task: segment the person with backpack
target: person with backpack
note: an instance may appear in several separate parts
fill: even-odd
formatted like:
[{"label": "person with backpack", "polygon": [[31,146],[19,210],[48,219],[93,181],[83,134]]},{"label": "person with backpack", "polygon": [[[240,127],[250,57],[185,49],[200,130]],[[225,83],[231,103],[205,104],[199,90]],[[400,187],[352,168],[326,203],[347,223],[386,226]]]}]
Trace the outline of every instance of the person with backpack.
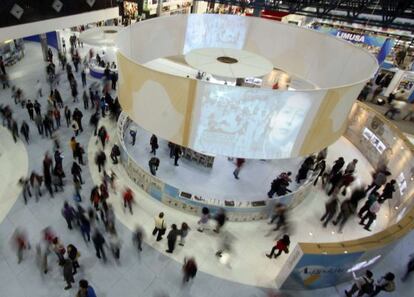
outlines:
[{"label": "person with backpack", "polygon": [[353,271],[353,277],[355,281],[350,291],[345,290],[345,295],[348,297],[352,297],[358,290],[358,297],[362,296],[365,294],[372,294],[374,291],[374,286],[373,273],[369,270],[365,271],[365,275],[360,277],[356,277],[355,273]]},{"label": "person with backpack", "polygon": [[389,272],[379,279],[375,285],[375,287],[374,292],[369,296],[371,297],[376,296],[382,291],[388,292],[392,292],[395,291],[395,281],[394,283],[395,276],[393,273]]},{"label": "person with backpack", "polygon": [[163,212],[160,212],[158,216],[154,218],[155,227],[152,233],[154,237],[156,234],[157,236],[156,240],[158,241],[162,240],[162,237],[165,233],[166,229],[166,225]]}]

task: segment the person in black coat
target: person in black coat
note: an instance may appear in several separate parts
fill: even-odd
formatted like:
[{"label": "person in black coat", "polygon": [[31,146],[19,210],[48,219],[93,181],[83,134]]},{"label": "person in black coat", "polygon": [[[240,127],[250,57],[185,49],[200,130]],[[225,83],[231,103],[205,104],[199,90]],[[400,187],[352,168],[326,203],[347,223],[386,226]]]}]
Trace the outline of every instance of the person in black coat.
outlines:
[{"label": "person in black coat", "polygon": [[111,150],[110,156],[113,162],[113,164],[118,164],[118,158],[121,154],[121,152],[119,146],[116,144],[114,144]]},{"label": "person in black coat", "polygon": [[177,238],[180,233],[180,232],[177,228],[176,224],[172,224],[171,229],[168,234],[167,236],[168,242],[168,249],[165,251],[168,253],[173,253],[174,249],[175,249],[175,245]]},{"label": "person in black coat", "polygon": [[38,115],[42,114],[41,113],[41,104],[36,100],[35,100],[33,105],[35,113]]},{"label": "person in black coat", "polygon": [[222,228],[225,223],[226,219],[226,213],[224,209],[220,209],[216,215],[215,218],[217,225],[216,223],[216,227],[213,231],[217,233],[219,233],[221,228]]},{"label": "person in black coat", "polygon": [[152,157],[149,161],[149,167],[151,174],[155,176],[156,175],[156,171],[157,171],[160,164],[160,160],[158,158],[154,157]]},{"label": "person in black coat", "polygon": [[28,100],[28,102],[26,104],[26,108],[27,108],[30,120],[34,120],[34,106],[32,102],[30,101],[32,100]]},{"label": "person in black coat", "polygon": [[100,150],[96,155],[95,160],[96,164],[98,167],[99,172],[101,172],[101,170],[105,171],[106,155],[104,151]]},{"label": "person in black coat", "polygon": [[19,138],[19,134],[17,122],[14,120],[12,120],[11,126],[11,130],[14,142],[17,142],[17,138]]},{"label": "person in black coat", "polygon": [[156,150],[158,149],[159,145],[158,146],[158,141],[157,137],[153,134],[150,139],[151,152],[150,153],[154,154],[155,157],[156,154]]},{"label": "person in black coat", "polygon": [[79,164],[78,164],[75,162],[73,162],[71,170],[71,174],[72,172],[74,183],[77,180],[79,180],[82,185],[83,183],[81,174],[82,170],[82,169]]},{"label": "person in black coat", "polygon": [[96,254],[97,258],[101,259],[101,254],[103,259],[105,261],[106,261],[106,257],[104,249],[105,241],[105,239],[98,229],[96,229],[94,234],[93,235],[92,239],[96,252]]},{"label": "person in black coat", "polygon": [[30,129],[28,124],[24,121],[23,121],[20,129],[21,135],[22,133],[25,138],[26,141],[29,145],[29,135]]},{"label": "person in black coat", "polygon": [[382,193],[378,200],[378,202],[382,204],[383,203],[388,199],[392,199],[393,195],[393,194],[396,190],[395,188],[396,180],[393,179],[385,185]]},{"label": "person in black coat", "polygon": [[81,267],[80,266],[77,259],[78,259],[78,251],[76,247],[72,244],[70,244],[67,246],[67,250],[68,258],[72,261],[73,267],[73,274],[76,274],[77,272],[77,268]]},{"label": "person in black coat", "polygon": [[178,161],[180,157],[182,154],[182,150],[180,146],[178,145],[174,145],[174,166],[179,166]]},{"label": "person in black coat", "polygon": [[72,116],[73,120],[75,120],[78,124],[80,131],[83,132],[82,121],[83,114],[82,113],[78,108],[74,108],[76,109],[74,110]]}]

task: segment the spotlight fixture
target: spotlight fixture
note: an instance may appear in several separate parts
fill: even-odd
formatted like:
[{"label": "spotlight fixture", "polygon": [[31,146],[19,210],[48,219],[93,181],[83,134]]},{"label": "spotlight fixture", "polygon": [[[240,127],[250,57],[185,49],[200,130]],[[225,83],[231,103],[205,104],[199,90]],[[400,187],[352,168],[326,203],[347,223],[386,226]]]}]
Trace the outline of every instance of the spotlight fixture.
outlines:
[{"label": "spotlight fixture", "polygon": [[52,7],[56,12],[60,12],[63,7],[63,3],[59,0],[54,0],[53,4],[52,2]]},{"label": "spotlight fixture", "polygon": [[96,0],[86,0],[86,3],[91,7],[93,7],[94,3],[95,5]]},{"label": "spotlight fixture", "polygon": [[11,13],[16,19],[20,20],[20,19],[22,16],[24,12],[24,9],[20,6],[18,4],[14,4],[10,11],[10,15]]}]

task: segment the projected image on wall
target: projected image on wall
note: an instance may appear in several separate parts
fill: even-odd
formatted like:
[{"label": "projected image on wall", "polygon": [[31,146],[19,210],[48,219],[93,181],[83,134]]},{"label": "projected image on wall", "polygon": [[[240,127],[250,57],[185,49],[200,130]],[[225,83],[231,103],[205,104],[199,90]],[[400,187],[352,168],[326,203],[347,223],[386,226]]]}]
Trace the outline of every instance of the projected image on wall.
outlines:
[{"label": "projected image on wall", "polygon": [[281,158],[290,157],[294,145],[302,128],[306,127],[304,123],[311,106],[311,98],[307,97],[302,93],[293,93],[258,90],[249,90],[231,87],[224,88],[217,85],[204,85],[198,88],[198,97],[200,101],[196,103],[196,111],[193,115],[193,126],[198,126],[191,137],[195,150],[202,152],[214,152],[221,155],[242,157],[246,155],[254,155],[260,158]]},{"label": "projected image on wall", "polygon": [[200,17],[200,15],[189,15],[188,20],[185,38],[185,43],[183,53],[185,54],[194,49],[201,48],[232,48],[241,49],[243,46],[245,41],[247,28],[246,19],[242,18],[236,18],[230,15],[228,16],[218,18],[214,15],[205,14]]}]

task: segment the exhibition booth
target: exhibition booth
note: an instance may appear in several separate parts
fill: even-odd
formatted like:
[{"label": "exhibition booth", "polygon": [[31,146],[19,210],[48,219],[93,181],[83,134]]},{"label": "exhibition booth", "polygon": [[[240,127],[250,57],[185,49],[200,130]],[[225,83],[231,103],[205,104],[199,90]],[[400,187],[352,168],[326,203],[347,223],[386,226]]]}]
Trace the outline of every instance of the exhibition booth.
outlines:
[{"label": "exhibition booth", "polygon": [[[105,68],[109,66],[111,72],[117,73],[118,71],[116,64],[116,55],[117,49],[115,41],[116,37],[118,33],[122,28],[117,26],[102,26],[88,29],[84,31],[79,34],[79,38],[83,43],[91,48],[92,57],[90,54],[88,65],[89,69],[89,73],[93,78],[101,79],[104,75]],[[99,58],[96,56],[99,55]]]},{"label": "exhibition booth", "polygon": [[[378,113],[355,100],[364,85],[377,71],[378,63],[372,55],[346,41],[312,30],[265,20],[231,15],[210,15],[206,14],[158,18],[132,25],[118,34],[119,99],[124,112],[119,118],[118,129],[122,163],[129,177],[152,197],[165,204],[199,216],[202,207],[207,206],[213,213],[223,207],[232,221],[249,221],[267,218],[274,204],[279,201],[293,208],[301,203],[309,192],[314,177],[310,176],[293,193],[273,199],[233,200],[202,197],[197,193],[188,192],[150,173],[145,163],[139,163],[127,148],[125,137],[131,125],[140,129],[140,134],[155,134],[161,139],[177,144],[200,155],[263,160],[302,158],[328,147],[343,135],[364,155],[374,168],[385,164],[398,184],[396,193],[390,204],[388,228],[371,236],[350,241],[331,243],[298,243],[291,252],[287,262],[275,279],[277,286],[288,289],[312,289],[333,286],[351,279],[350,271],[372,266],[403,236],[414,227],[413,191],[414,169],[413,146],[400,131]],[[156,59],[183,56],[188,64],[200,70],[210,63],[212,67],[203,70],[235,78],[262,77],[274,69],[281,69],[286,73],[312,83],[313,87],[298,90],[258,88],[237,85],[231,86],[159,71],[149,68],[147,64]],[[262,66],[251,69],[238,60],[248,55]],[[205,65],[192,65],[192,55],[204,56]],[[150,40],[147,35],[148,29],[154,33]]]}]

